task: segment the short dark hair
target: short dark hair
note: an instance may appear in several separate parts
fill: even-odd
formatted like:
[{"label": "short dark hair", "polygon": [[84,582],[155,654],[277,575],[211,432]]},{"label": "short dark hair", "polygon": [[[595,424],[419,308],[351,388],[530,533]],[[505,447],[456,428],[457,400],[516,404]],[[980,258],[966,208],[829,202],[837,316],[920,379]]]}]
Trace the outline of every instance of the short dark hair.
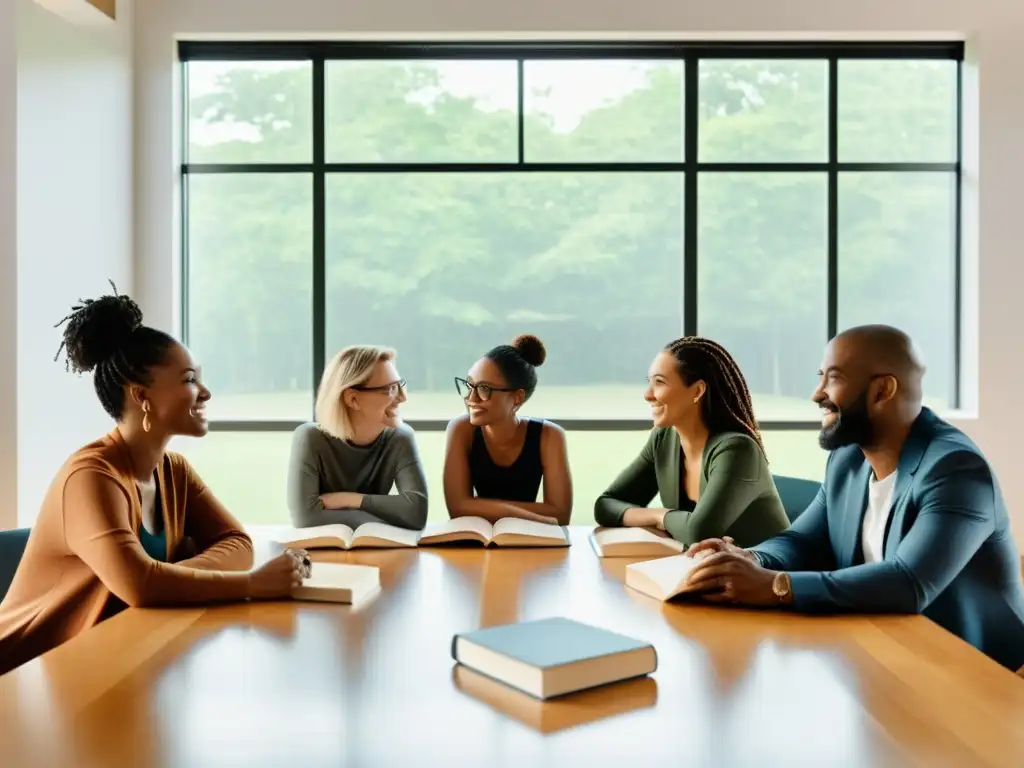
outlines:
[{"label": "short dark hair", "polygon": [[702,379],[708,388],[701,402],[702,414],[705,425],[712,434],[727,431],[733,431],[748,435],[764,450],[763,440],[753,411],[751,395],[744,377],[732,356],[718,343],[706,338],[694,336],[680,338],[665,346],[665,350],[672,353],[675,357],[680,375],[688,386]]},{"label": "short dark hair", "polygon": [[123,418],[125,403],[125,387],[131,383],[147,386],[151,383],[150,368],[165,361],[167,350],[178,342],[170,335],[142,324],[143,315],[137,304],[127,296],[117,294],[116,286],[111,282],[115,294],[80,301],[55,327],[65,324],[62,343],[54,359],[58,360],[61,350],[66,351],[66,368],[76,373],[94,371],[94,386],[102,407],[115,421]]},{"label": "short dark hair", "polygon": [[510,345],[500,345],[490,350],[484,357],[496,364],[505,380],[508,387],[525,391],[526,400],[532,396],[537,384],[536,368],[542,365],[546,358],[546,348],[539,338],[530,334],[523,334],[516,337]]}]

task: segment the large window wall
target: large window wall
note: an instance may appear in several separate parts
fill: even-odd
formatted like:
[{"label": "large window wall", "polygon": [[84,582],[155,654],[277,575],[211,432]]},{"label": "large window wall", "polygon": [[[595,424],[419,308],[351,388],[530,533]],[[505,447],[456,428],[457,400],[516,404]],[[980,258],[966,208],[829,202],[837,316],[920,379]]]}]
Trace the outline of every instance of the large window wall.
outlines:
[{"label": "large window wall", "polygon": [[647,364],[660,347],[679,335],[700,333],[729,347],[748,378],[775,472],[820,478],[825,456],[816,446],[817,410],[809,400],[825,341],[844,327],[869,321],[895,323],[913,335],[927,360],[926,397],[941,413],[959,405],[959,71],[959,44],[557,45],[271,43],[181,43],[184,77],[183,188],[184,335],[203,365],[215,435],[178,445],[245,521],[285,521],[284,484],[290,430],[311,417],[316,384],[326,360],[345,344],[368,341],[394,346],[411,389],[404,416],[417,430],[431,486],[431,516],[444,516],[441,473],[444,424],[463,409],[452,382],[489,348],[525,331],[540,335],[550,350],[537,392],[523,412],[555,419],[568,428],[579,520],[587,521],[594,496],[642,444],[649,423],[642,395]]}]

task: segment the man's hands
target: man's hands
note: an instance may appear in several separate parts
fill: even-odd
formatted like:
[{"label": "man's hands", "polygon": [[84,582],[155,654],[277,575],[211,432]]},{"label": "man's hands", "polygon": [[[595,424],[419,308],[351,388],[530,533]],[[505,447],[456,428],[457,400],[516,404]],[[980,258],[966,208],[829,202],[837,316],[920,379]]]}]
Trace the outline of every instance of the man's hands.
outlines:
[{"label": "man's hands", "polygon": [[766,606],[779,605],[790,600],[790,596],[779,598],[772,587],[778,572],[760,567],[752,553],[735,545],[730,537],[711,539],[696,543],[687,550],[686,554],[700,561],[690,573],[682,593],[695,595],[708,602],[721,603],[731,603],[753,606]]},{"label": "man's hands", "polygon": [[706,556],[719,552],[726,552],[745,557],[756,563],[756,559],[752,553],[747,550],[735,545],[732,537],[726,536],[720,539],[716,538],[703,540],[692,545],[688,549],[685,554],[691,557]]}]

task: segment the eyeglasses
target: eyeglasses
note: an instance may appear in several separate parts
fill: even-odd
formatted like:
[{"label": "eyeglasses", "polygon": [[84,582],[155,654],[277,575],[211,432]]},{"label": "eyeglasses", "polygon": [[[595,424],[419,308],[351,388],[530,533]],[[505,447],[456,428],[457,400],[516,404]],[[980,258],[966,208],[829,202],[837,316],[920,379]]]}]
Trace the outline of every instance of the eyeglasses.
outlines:
[{"label": "eyeglasses", "polygon": [[464,399],[468,399],[474,391],[480,401],[489,401],[493,392],[511,392],[518,391],[514,388],[504,388],[496,387],[486,384],[475,384],[456,376],[454,379],[457,390],[460,396]]},{"label": "eyeglasses", "polygon": [[351,387],[353,390],[367,392],[375,392],[384,393],[391,398],[406,390],[407,384],[406,380],[402,379],[400,380],[383,385],[371,387],[361,386],[355,386]]}]

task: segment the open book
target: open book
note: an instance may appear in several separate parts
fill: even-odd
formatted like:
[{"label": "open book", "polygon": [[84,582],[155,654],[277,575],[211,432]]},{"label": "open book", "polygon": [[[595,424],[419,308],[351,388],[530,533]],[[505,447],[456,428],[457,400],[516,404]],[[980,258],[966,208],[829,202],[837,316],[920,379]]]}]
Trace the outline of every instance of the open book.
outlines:
[{"label": "open book", "polygon": [[478,542],[486,546],[490,545],[506,547],[542,547],[547,546],[564,547],[570,544],[567,534],[562,526],[547,524],[516,518],[503,518],[492,524],[481,517],[460,517],[429,527],[418,540],[421,546],[459,542]]},{"label": "open book", "polygon": [[292,590],[292,596],[295,600],[358,604],[380,591],[380,569],[374,566],[313,562],[311,576],[303,580],[303,585]]},{"label": "open book", "polygon": [[690,573],[710,551],[706,551],[695,557],[680,555],[656,559],[627,565],[625,581],[626,586],[662,601],[667,601],[679,594],[685,586]]},{"label": "open book", "polygon": [[421,532],[381,523],[364,523],[353,530],[349,525],[335,524],[302,528],[291,528],[284,531],[276,537],[277,542],[285,546],[304,549],[333,548],[346,550],[356,548],[389,548],[416,547]]},{"label": "open book", "polygon": [[661,535],[648,529],[635,527],[605,528],[598,527],[591,532],[590,537],[591,544],[598,557],[659,557],[682,553],[685,549],[681,543],[666,535]]}]

